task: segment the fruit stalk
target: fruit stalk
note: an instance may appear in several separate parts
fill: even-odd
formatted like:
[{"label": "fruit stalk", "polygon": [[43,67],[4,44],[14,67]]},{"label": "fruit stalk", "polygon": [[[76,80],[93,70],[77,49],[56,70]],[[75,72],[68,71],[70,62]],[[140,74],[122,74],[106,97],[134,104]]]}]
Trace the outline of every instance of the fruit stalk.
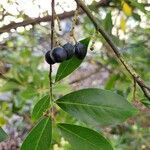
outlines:
[{"label": "fruit stalk", "polygon": [[[52,50],[54,46],[54,24],[55,26],[54,21],[54,16],[55,12],[54,8],[55,4],[55,0],[52,0],[51,3],[52,16],[51,23],[51,47],[50,45],[51,49]],[[50,88],[50,100],[52,103],[52,91],[53,93],[52,88],[52,64],[50,64],[49,73],[49,82],[50,86],[49,84]]]}]

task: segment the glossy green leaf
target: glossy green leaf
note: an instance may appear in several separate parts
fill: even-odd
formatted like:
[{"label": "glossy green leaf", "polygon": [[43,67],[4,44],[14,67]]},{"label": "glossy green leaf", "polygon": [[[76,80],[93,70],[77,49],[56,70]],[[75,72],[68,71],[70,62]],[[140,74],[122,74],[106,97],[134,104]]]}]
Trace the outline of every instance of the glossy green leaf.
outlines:
[{"label": "glossy green leaf", "polygon": [[[57,81],[55,82],[59,81],[64,78],[70,74],[76,69],[79,67],[83,60],[78,59],[77,57],[73,56],[72,58],[68,60],[63,62],[60,64],[57,72],[55,81]],[[87,38],[80,41],[82,43],[88,48],[88,43],[89,45],[90,38]]]},{"label": "glossy green leaf", "polygon": [[58,128],[60,129],[62,134],[66,140],[68,140],[71,144],[74,150],[113,150],[113,149],[110,143],[103,135],[98,133],[95,131],[88,128],[83,127],[75,125],[68,124],[64,124],[60,123],[62,124],[58,124]]},{"label": "glossy green leaf", "polygon": [[2,128],[0,126],[0,142],[1,142],[7,139],[8,137],[8,136]]},{"label": "glossy green leaf", "polygon": [[111,125],[123,122],[124,121],[128,118],[136,114],[137,111],[126,99],[119,95],[107,90],[98,89],[94,88],[88,88],[90,89],[85,89],[73,92],[62,97],[55,102],[62,108],[62,109],[78,119],[88,124],[95,125],[95,126],[104,125]]},{"label": "glossy green leaf", "polygon": [[23,143],[21,147],[21,150],[49,150],[51,145],[52,129],[52,123],[50,118],[46,117],[45,117],[41,120],[37,123],[37,124],[30,132],[27,136]]},{"label": "glossy green leaf", "polygon": [[35,120],[39,119],[48,108],[49,108],[50,104],[50,99],[48,95],[47,95],[43,97],[36,103],[36,104],[33,109],[32,116],[33,119]]}]

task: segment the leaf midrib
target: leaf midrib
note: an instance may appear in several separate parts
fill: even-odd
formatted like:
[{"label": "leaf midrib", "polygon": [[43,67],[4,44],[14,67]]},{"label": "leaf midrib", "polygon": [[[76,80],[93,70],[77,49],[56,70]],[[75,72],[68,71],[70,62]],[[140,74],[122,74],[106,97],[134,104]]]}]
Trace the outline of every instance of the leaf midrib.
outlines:
[{"label": "leaf midrib", "polygon": [[69,130],[68,130],[60,125],[59,126],[68,132],[75,135],[76,136],[85,141],[86,141],[91,145],[92,145],[97,148],[97,145],[94,144],[89,141],[90,140],[85,139],[82,137]]},{"label": "leaf midrib", "polygon": [[47,98],[40,108],[36,114],[35,113],[36,119],[39,115],[39,113],[47,101],[48,98]]},{"label": "leaf midrib", "polygon": [[56,101],[56,103],[64,104],[73,105],[84,106],[97,108],[101,108],[102,106],[103,110],[105,106],[105,109],[114,109],[118,110],[119,108],[119,110],[123,108],[116,107],[112,107],[104,105],[97,105],[99,106],[95,105],[87,104],[83,103],[85,104],[81,103],[76,103],[66,102],[62,102]]},{"label": "leaf midrib", "polygon": [[48,117],[47,121],[46,121],[41,133],[38,140],[37,139],[37,143],[35,147],[35,150],[37,149],[39,143],[44,131],[45,127],[46,127],[49,120],[49,119]]},{"label": "leaf midrib", "polygon": [[59,73],[57,77],[56,75],[56,81],[62,80],[61,79],[61,77],[64,72],[67,68],[70,62],[69,60],[67,64],[65,67],[61,72],[60,75]]}]

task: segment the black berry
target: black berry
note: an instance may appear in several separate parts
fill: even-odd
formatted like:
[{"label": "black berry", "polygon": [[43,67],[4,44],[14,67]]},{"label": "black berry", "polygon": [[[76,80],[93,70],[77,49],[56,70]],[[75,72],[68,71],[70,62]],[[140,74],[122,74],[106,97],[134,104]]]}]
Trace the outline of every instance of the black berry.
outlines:
[{"label": "black berry", "polygon": [[54,64],[55,63],[50,56],[50,51],[47,51],[45,55],[45,59],[48,64]]},{"label": "black berry", "polygon": [[64,48],[60,47],[55,47],[55,49],[54,47],[50,53],[52,59],[56,62],[62,62],[67,59],[67,53]]},{"label": "black berry", "polygon": [[84,44],[80,43],[76,43],[75,46],[75,54],[77,58],[82,59],[85,57],[87,52],[86,47]]},{"label": "black berry", "polygon": [[70,43],[65,43],[67,44],[63,45],[63,48],[66,50],[67,54],[67,61],[69,59],[74,55],[75,51],[75,47]]}]

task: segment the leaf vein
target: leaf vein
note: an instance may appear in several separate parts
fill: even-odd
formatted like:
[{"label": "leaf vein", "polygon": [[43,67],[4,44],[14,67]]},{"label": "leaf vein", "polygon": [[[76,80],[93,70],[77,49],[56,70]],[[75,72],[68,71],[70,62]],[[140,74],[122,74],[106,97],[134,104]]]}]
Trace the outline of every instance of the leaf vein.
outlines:
[{"label": "leaf vein", "polygon": [[35,116],[37,117],[39,114],[39,113],[47,101],[48,98],[47,98],[44,103],[43,103]]},{"label": "leaf vein", "polygon": [[89,141],[90,140],[85,139],[82,137],[69,130],[68,130],[65,128],[59,125],[59,126],[68,132],[73,134],[83,140],[88,142],[90,144],[96,147],[97,149],[97,145],[94,144]]},{"label": "leaf vein", "polygon": [[48,123],[49,119],[46,120],[48,121],[46,121],[41,133],[38,139],[36,144],[35,149],[37,149],[38,145],[43,134],[44,130]]},{"label": "leaf vein", "polygon": [[81,103],[83,104],[79,103],[75,103],[67,102],[59,102],[57,101],[56,103],[64,104],[73,105],[85,106],[90,107],[98,108],[105,107],[105,109],[119,109],[119,110],[123,108],[115,107],[116,108],[108,106],[104,105],[100,105],[96,106],[98,105],[85,104]]}]

